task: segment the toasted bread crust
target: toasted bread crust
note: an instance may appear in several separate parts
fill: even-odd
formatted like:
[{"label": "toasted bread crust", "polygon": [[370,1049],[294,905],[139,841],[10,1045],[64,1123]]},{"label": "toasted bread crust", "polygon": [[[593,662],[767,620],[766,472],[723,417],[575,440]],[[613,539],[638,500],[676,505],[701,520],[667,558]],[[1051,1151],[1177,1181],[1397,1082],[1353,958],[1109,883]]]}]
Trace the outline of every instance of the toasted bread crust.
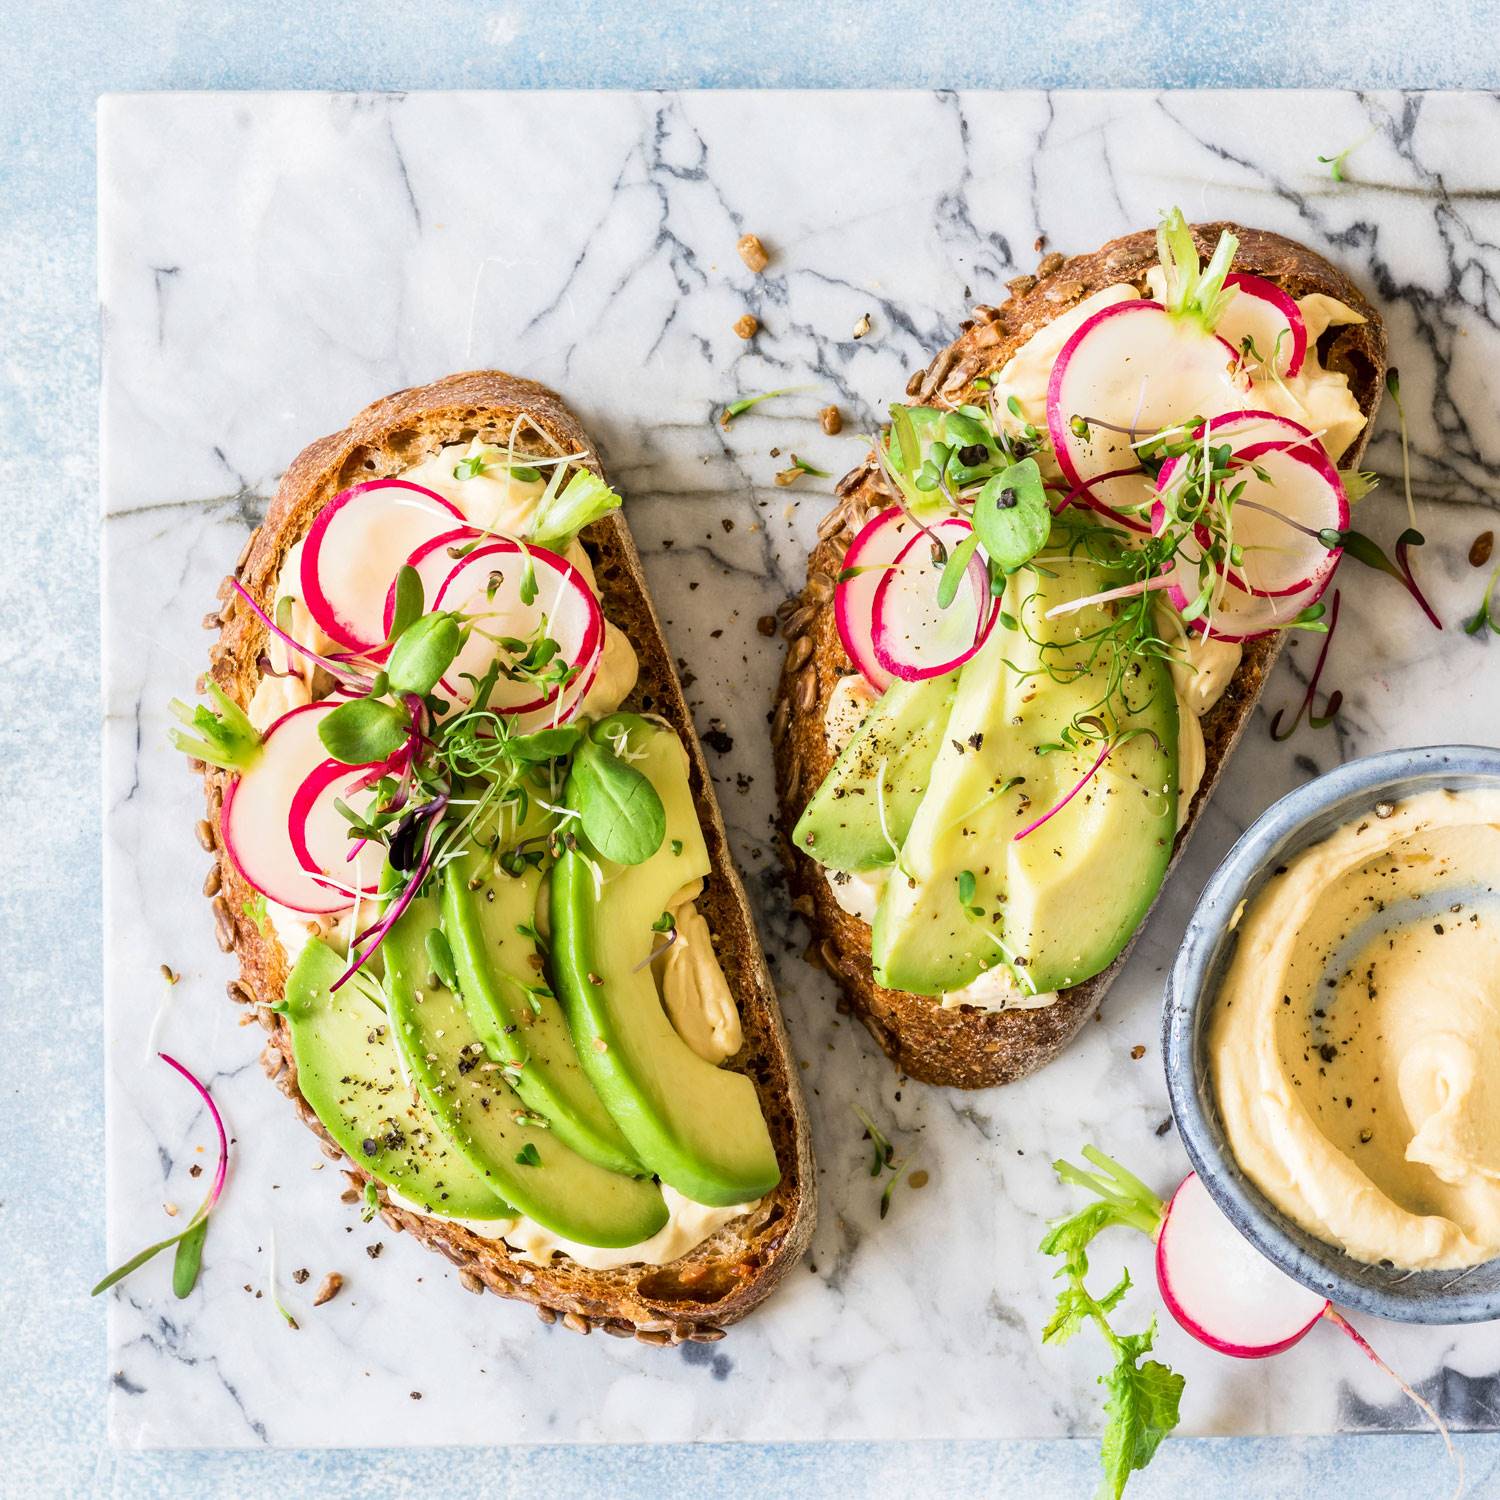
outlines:
[{"label": "toasted bread crust", "polygon": [[[561,1256],[544,1267],[519,1259],[504,1243],[391,1204],[381,1188],[381,1215],[392,1230],[408,1232],[459,1266],[462,1285],[534,1303],[543,1321],[661,1344],[714,1340],[767,1296],[806,1250],[817,1208],[810,1137],[800,1082],[752,916],[733,863],[709,774],[628,527],[618,512],[585,532],[605,614],[628,634],[640,659],[640,680],[626,705],[661,715],[674,727],[688,750],[692,790],[714,868],[699,902],[741,1010],[745,1044],[728,1065],[752,1078],[774,1142],[783,1178],[758,1207],[670,1266],[593,1271]],[[475,371],[395,393],[368,406],[342,431],[311,443],[289,466],[262,527],[251,535],[234,575],[262,605],[271,597],[285,556],[324,505],[353,483],[406,470],[438,447],[477,434],[503,441],[518,415],[534,428],[528,451],[543,451],[542,434],[568,452],[585,452],[587,466],[602,475],[592,442],[557,394],[536,383],[496,371]],[[252,892],[218,844],[220,811],[228,775],[211,767],[203,772],[209,815],[198,831],[216,855],[208,883],[220,944],[239,957],[240,977],[229,985],[230,997],[249,1006],[271,1035],[263,1054],[264,1068],[359,1190],[367,1176],[329,1137],[298,1090],[288,1027],[269,1007],[285,993],[287,956],[271,931],[261,934],[243,912]],[[266,631],[224,580],[220,590],[222,629],[211,651],[212,678],[237,702],[248,703],[257,681]]]},{"label": "toasted bread crust", "polygon": [[[923,1082],[963,1088],[989,1087],[1018,1080],[1055,1058],[1095,1012],[1129,953],[1129,945],[1108,968],[1044,1008],[994,1012],[963,1006],[947,1011],[930,998],[884,989],[872,979],[869,925],[839,908],[819,865],[791,842],[791,833],[805,805],[834,763],[822,726],[828,699],[840,677],[854,670],[841,645],[832,608],[833,585],[849,542],[867,518],[895,500],[871,458],[837,482],[835,506],[821,524],[802,594],[782,607],[783,632],[788,643],[772,724],[780,810],[780,844],[798,908],[814,932],[810,951],[840,984],[844,1000],[902,1072]],[[1031,335],[1086,297],[1116,283],[1144,285],[1146,272],[1158,262],[1153,231],[1118,238],[1091,253],[1066,259],[1054,253],[1043,258],[1036,275],[1015,278],[1006,304],[977,307],[959,336],[908,382],[907,395],[917,402],[970,400],[974,379],[998,371]],[[1341,465],[1354,468],[1365,450],[1384,386],[1387,339],[1378,312],[1342,271],[1312,251],[1279,235],[1222,222],[1193,226],[1201,254],[1206,256],[1226,228],[1241,241],[1234,266],[1274,281],[1295,298],[1322,291],[1364,315],[1366,324],[1330,330],[1319,347],[1326,366],[1346,373],[1367,424]],[[1283,634],[1247,641],[1241,663],[1224,696],[1202,720],[1207,768],[1173,851],[1174,865],[1252,712],[1280,649]]]}]

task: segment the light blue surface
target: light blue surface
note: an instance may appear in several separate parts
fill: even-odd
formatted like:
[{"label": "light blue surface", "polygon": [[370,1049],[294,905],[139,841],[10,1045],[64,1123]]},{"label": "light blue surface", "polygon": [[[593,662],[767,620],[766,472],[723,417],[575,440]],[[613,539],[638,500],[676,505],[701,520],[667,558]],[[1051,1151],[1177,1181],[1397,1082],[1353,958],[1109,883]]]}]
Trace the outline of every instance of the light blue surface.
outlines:
[{"label": "light blue surface", "polygon": [[[0,732],[7,795],[0,844],[0,1102],[0,1226],[6,1253],[0,1357],[0,1494],[21,1496],[140,1495],[404,1494],[438,1483],[456,1493],[511,1495],[820,1494],[1088,1495],[1095,1475],[1093,1442],[837,1446],[134,1457],[111,1454],[103,1440],[103,1309],[85,1291],[101,1270],[98,714],[93,109],[97,93],[114,89],[753,86],[1494,86],[1499,82],[1490,6],[1324,4],[1309,38],[1302,4],[1003,4],[757,3],[468,5],[377,0],[287,8],[255,4],[41,4],[4,0],[0,94],[0,456],[5,528],[0,545]],[[1446,1493],[1444,1461],[1434,1438],[1168,1443],[1132,1495],[1385,1497]],[[1466,1439],[1471,1495],[1500,1488],[1500,1439]]]}]

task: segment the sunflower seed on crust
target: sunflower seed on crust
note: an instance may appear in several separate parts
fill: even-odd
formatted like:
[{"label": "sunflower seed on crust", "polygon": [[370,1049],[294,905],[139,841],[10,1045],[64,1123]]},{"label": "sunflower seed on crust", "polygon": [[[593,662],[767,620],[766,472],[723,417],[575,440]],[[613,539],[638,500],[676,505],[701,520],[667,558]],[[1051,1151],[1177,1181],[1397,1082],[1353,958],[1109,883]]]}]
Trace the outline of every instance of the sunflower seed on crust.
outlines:
[{"label": "sunflower seed on crust", "polygon": [[206,818],[201,818],[195,825],[195,833],[201,847],[210,852],[215,850],[215,840],[213,824]]},{"label": "sunflower seed on crust", "polygon": [[570,1330],[583,1335],[588,1335],[592,1330],[592,1326],[589,1320],[576,1312],[570,1311],[563,1316],[563,1324]]},{"label": "sunflower seed on crust", "polygon": [[459,1272],[458,1280],[461,1287],[469,1292],[482,1295],[486,1289],[484,1280],[472,1271],[465,1270]]},{"label": "sunflower seed on crust", "polygon": [[[787,671],[798,671],[809,661],[813,650],[813,642],[810,636],[801,633],[791,644],[787,659]],[[806,623],[811,624],[810,618]]]},{"label": "sunflower seed on crust", "polygon": [[802,671],[796,682],[795,707],[799,713],[807,713],[812,709],[817,697],[817,673],[815,664],[809,664]]},{"label": "sunflower seed on crust", "polygon": [[771,736],[773,747],[779,747],[786,734],[789,724],[791,703],[789,699],[783,697],[778,702],[773,717],[771,728]]},{"label": "sunflower seed on crust", "polygon": [[809,574],[803,593],[805,598],[811,603],[819,605],[826,604],[832,598],[834,591],[834,584],[832,579],[826,572],[816,571]]},{"label": "sunflower seed on crust", "polygon": [[202,888],[202,894],[206,897],[211,897],[217,894],[222,884],[222,872],[217,860],[210,867],[205,877]]}]

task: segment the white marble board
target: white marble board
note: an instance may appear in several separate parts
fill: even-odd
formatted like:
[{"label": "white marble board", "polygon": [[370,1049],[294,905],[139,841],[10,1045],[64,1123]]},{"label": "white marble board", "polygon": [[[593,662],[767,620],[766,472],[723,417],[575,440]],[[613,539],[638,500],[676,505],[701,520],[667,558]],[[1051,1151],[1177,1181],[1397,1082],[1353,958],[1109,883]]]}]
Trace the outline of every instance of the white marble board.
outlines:
[{"label": "white marble board", "polygon": [[[1496,508],[1500,436],[1488,375],[1500,362],[1500,102],[1489,96],[1298,94],[518,94],[374,96],[217,94],[107,97],[100,106],[109,1244],[116,1259],[168,1226],[161,1204],[197,1201],[187,1164],[212,1161],[206,1116],[147,1050],[164,960],[183,972],[159,1038],[210,1080],[236,1138],[232,1179],[208,1240],[199,1291],[177,1303],[161,1262],[113,1293],[109,1323],[110,1433],[126,1446],[352,1445],[721,1439],[1044,1436],[1096,1429],[1102,1349],[1087,1336],[1060,1350],[1040,1347],[1053,1267],[1035,1252],[1044,1218],[1070,1204],[1048,1162],[1095,1139],[1166,1189],[1185,1164],[1170,1128],[1156,1035],[1163,975],[1202,880],[1242,826],[1278,794],[1338,760],[1391,746],[1497,738],[1500,642],[1476,643],[1455,627],[1483,587],[1464,554]],[[291,456],[384,391],[487,363],[556,383],[584,416],[627,503],[702,729],[721,723],[734,747],[711,756],[737,855],[755,899],[812,1106],[823,1209],[813,1253],[774,1300],[717,1346],[665,1351],[543,1327],[529,1309],[461,1291],[450,1266],[340,1204],[337,1174],[258,1069],[259,1028],[241,1029],[200,887],[198,787],[165,743],[167,699],[190,691],[207,643],[198,623]],[[1387,579],[1349,570],[1326,682],[1346,695],[1337,728],[1271,742],[1268,712],[1295,701],[1317,642],[1298,641],[1278,670],[1227,779],[1101,1018],[1060,1062],[1021,1086],[971,1095],[901,1085],[862,1030],[835,1016],[827,982],[804,963],[767,835],[773,799],[765,718],[781,649],[755,627],[795,583],[830,486],[774,487],[773,446],[840,473],[878,415],[975,302],[1001,301],[1004,281],[1035,264],[1034,243],[1080,251],[1173,205],[1290,232],[1343,263],[1383,305],[1403,381],[1426,548],[1418,565],[1450,626],[1439,636]],[[1310,1432],[1410,1425],[1411,1409],[1346,1342],[1322,1330],[1281,1359],[1245,1366],[1203,1352],[1167,1321],[1158,1347],[1188,1377],[1183,1429],[1198,1433]],[[1500,1423],[1500,1331],[1371,1326],[1376,1344],[1462,1426]],[[854,1103],[878,1117],[930,1181],[898,1190],[883,1222]],[[725,399],[778,385],[807,388],[724,431],[712,419]],[[1123,1259],[1150,1288],[1145,1242],[1117,1231],[1095,1256],[1102,1275]],[[1389,542],[1402,523],[1391,481],[1360,515]],[[284,1297],[303,1325],[292,1333],[263,1294],[274,1233]],[[754,279],[733,251],[747,229],[773,248],[771,270]],[[1370,133],[1340,186],[1316,159]],[[1369,462],[1397,475],[1400,452],[1389,412]],[[314,1312],[309,1293],[327,1269],[348,1279],[338,1300]],[[814,414],[828,400],[846,411],[845,435],[823,437]],[[747,345],[730,328],[747,307],[765,328]],[[1132,1326],[1156,1306],[1148,1288],[1126,1303]]]}]

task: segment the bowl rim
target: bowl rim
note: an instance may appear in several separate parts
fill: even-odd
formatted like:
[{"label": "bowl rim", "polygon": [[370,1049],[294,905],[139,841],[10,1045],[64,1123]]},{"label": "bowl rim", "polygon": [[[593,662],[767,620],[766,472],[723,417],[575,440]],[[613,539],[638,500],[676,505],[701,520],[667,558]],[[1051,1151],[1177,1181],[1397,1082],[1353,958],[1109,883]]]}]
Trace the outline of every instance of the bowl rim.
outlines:
[{"label": "bowl rim", "polygon": [[[1500,1290],[1445,1289],[1421,1279],[1419,1296],[1385,1289],[1352,1279],[1338,1262],[1357,1265],[1338,1248],[1308,1235],[1305,1244],[1292,1237],[1287,1216],[1250,1183],[1223,1140],[1222,1127],[1210,1118],[1209,1085],[1199,1075],[1198,1022],[1210,1002],[1210,974],[1238,902],[1253,895],[1270,860],[1309,846],[1327,833],[1297,843],[1299,837],[1340,802],[1417,780],[1465,777],[1500,785],[1500,747],[1456,744],[1423,746],[1382,752],[1348,761],[1281,796],[1252,821],[1224,857],[1200,894],[1169,974],[1162,1016],[1162,1050],[1170,1105],[1186,1154],[1218,1207],[1258,1250],[1296,1281],[1341,1306],[1404,1322],[1441,1325],[1500,1319]],[[1403,1283],[1445,1272],[1403,1272]]]}]

